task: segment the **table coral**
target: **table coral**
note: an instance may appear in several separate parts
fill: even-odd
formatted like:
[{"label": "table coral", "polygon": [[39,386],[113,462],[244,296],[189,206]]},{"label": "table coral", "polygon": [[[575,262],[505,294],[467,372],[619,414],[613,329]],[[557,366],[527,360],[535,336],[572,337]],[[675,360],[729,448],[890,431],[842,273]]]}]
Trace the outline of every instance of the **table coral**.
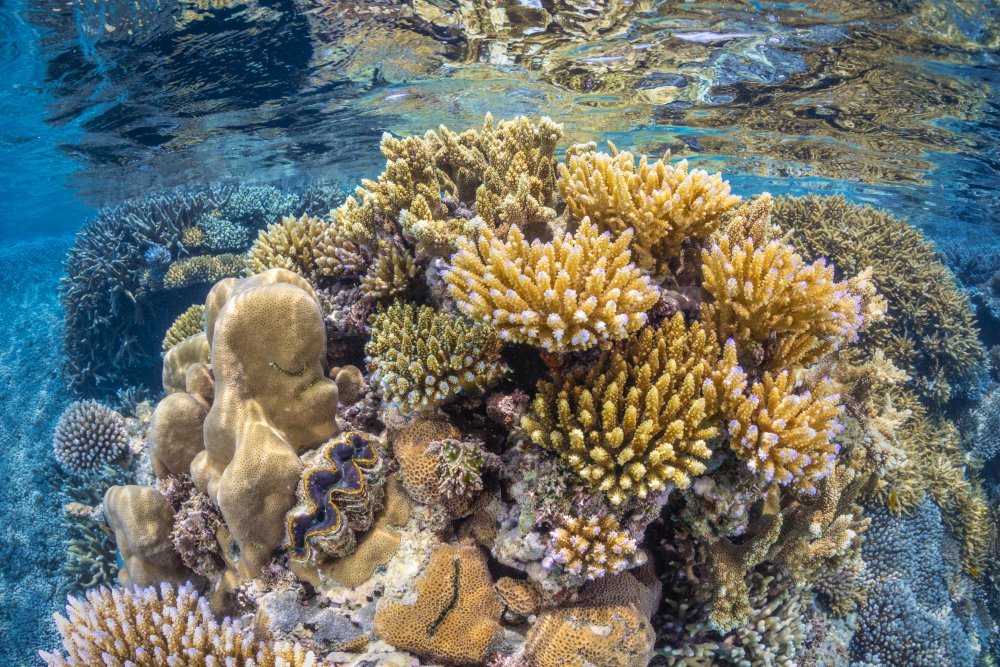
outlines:
[{"label": "table coral", "polygon": [[204,309],[203,304],[195,304],[180,314],[167,331],[163,339],[162,349],[164,353],[185,339],[203,331]]},{"label": "table coral", "polygon": [[321,310],[313,290],[303,278],[280,268],[247,278],[222,281],[213,288],[206,301],[207,336],[211,344],[212,365],[215,378],[215,397],[204,424],[205,449],[192,460],[191,473],[196,486],[218,504],[228,527],[240,545],[240,570],[252,575],[284,540],[284,515],[295,503],[295,489],[303,469],[298,455],[325,442],[337,433],[336,414],[338,394],[335,382],[325,377],[322,365],[326,356],[326,339]]},{"label": "table coral", "polygon": [[79,401],[73,403],[64,410],[56,425],[53,437],[53,452],[56,459],[65,470],[72,472],[83,472],[95,469],[104,464],[122,460],[128,452],[128,440],[125,421],[121,415],[108,407],[94,401]]},{"label": "table coral", "polygon": [[381,504],[385,474],[385,465],[380,446],[373,436],[358,432],[344,432],[322,446],[315,461],[306,466],[296,492],[297,504],[286,516],[286,546],[292,559],[299,561],[313,561],[345,555],[355,548],[355,533],[369,529]]},{"label": "table coral", "polygon": [[575,147],[569,152],[566,163],[559,166],[559,190],[571,215],[578,221],[587,217],[602,231],[608,231],[617,236],[628,230],[633,231],[632,250],[637,264],[647,270],[664,273],[670,260],[679,254],[682,244],[706,237],[717,229],[724,215],[739,203],[740,198],[730,194],[730,186],[719,174],[711,175],[700,169],[688,170],[686,159],[676,164],[668,164],[669,155],[652,163],[643,155],[637,165],[633,155],[609,143],[610,154]]},{"label": "table coral", "polygon": [[519,227],[511,227],[504,242],[487,227],[482,230],[477,241],[463,237],[445,278],[451,295],[465,315],[495,327],[505,341],[528,343],[552,352],[583,350],[597,346],[606,347],[638,330],[647,320],[646,312],[657,301],[657,294],[646,277],[632,264],[629,249],[632,233],[626,232],[614,240],[608,233],[601,234],[593,223],[584,220],[575,233],[557,234],[551,242],[527,241]]},{"label": "table coral", "polygon": [[70,598],[66,608],[66,616],[56,615],[56,625],[63,639],[63,653],[40,652],[47,667],[92,667],[99,664],[174,665],[238,664],[259,667],[322,667],[323,661],[300,646],[284,642],[270,643],[262,641],[228,617],[219,624],[207,604],[190,583],[176,589],[163,583],[159,588],[110,589],[104,588],[89,591],[84,599]]},{"label": "table coral", "polygon": [[367,362],[372,369],[371,381],[380,391],[386,403],[397,406],[405,413],[419,412],[428,413],[460,396],[479,393],[501,378],[504,369],[499,359],[501,342],[497,332],[490,327],[467,321],[429,307],[397,302],[373,316],[370,339],[365,348]]},{"label": "table coral", "polygon": [[909,384],[923,399],[938,403],[947,401],[958,391],[958,387],[980,362],[982,351],[968,299],[958,288],[954,277],[941,261],[932,246],[918,229],[883,210],[851,203],[841,196],[825,197],[811,195],[800,198],[782,198],[776,201],[773,220],[790,233],[798,250],[808,257],[828,257],[845,276],[873,267],[873,278],[888,304],[885,319],[862,336],[864,346],[885,349],[890,358],[911,376]]},{"label": "table coral", "polygon": [[590,367],[540,384],[530,412],[522,420],[522,425],[535,443],[558,453],[592,487],[603,492],[616,505],[630,498],[644,499],[652,492],[663,491],[669,482],[682,489],[690,484],[691,477],[705,472],[705,461],[712,455],[707,443],[718,434],[717,421],[720,398],[743,388],[732,352],[722,356],[713,335],[696,322],[688,326],[679,313],[656,329],[647,328],[625,343],[624,349],[605,353]]},{"label": "table coral", "polygon": [[375,634],[391,644],[425,658],[448,665],[483,664],[489,648],[503,632],[499,622],[503,606],[495,592],[485,559],[477,547],[470,545],[451,546],[445,545],[435,550],[422,573],[413,584],[415,599],[411,602],[383,599],[378,605],[374,622]]}]

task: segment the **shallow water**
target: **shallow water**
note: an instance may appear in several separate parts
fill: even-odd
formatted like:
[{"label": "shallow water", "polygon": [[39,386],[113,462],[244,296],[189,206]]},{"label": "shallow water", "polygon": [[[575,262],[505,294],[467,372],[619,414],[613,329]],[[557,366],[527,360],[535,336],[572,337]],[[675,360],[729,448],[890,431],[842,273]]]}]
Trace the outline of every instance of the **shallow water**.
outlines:
[{"label": "shallow water", "polygon": [[[52,486],[62,483],[48,441],[57,416],[75,396],[60,376],[63,327],[57,292],[63,260],[75,233],[102,208],[149,195],[222,183],[267,184],[293,191],[321,182],[348,191],[383,168],[378,146],[384,131],[401,137],[445,125],[455,130],[479,125],[487,111],[497,119],[545,115],[566,126],[560,152],[576,141],[612,141],[621,150],[688,159],[694,167],[723,172],[736,194],[843,194],[851,201],[879,206],[919,227],[941,248],[977,244],[983,257],[1000,257],[1000,10],[996,1],[707,2],[503,0],[342,1],[324,0],[0,0],[0,194],[0,309],[8,325],[0,351],[0,420],[8,483],[0,486],[4,563],[0,591],[0,665],[36,664],[36,651],[55,646],[49,615],[61,606],[59,508]],[[986,346],[1000,344],[1000,321],[979,313]],[[948,407],[955,420],[976,408],[972,401]],[[992,499],[998,475],[988,466],[982,477]],[[982,276],[961,286],[972,291],[987,280]]]}]

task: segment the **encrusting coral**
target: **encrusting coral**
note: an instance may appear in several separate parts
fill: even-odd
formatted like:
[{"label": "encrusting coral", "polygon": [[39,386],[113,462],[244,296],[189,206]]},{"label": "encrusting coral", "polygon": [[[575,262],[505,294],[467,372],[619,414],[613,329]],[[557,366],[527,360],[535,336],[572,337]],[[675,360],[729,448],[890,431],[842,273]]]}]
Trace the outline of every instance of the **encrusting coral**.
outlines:
[{"label": "encrusting coral", "polygon": [[371,382],[378,388],[386,403],[397,406],[405,413],[430,412],[462,395],[479,393],[497,381],[503,374],[503,367],[499,359],[501,341],[495,330],[488,326],[481,325],[437,311],[430,307],[398,302],[373,316],[370,339],[365,349],[368,364],[372,369]]},{"label": "encrusting coral", "polygon": [[164,353],[185,339],[191,336],[199,333],[203,330],[204,308],[203,304],[195,304],[183,312],[174,322],[167,331],[164,337],[162,348]]},{"label": "encrusting coral", "polygon": [[95,401],[79,401],[73,403],[64,410],[57,423],[53,438],[53,451],[56,459],[64,469],[70,472],[83,472],[95,469],[104,464],[119,461],[128,454],[128,440],[125,421],[119,413]]},{"label": "encrusting coral", "polygon": [[609,345],[635,332],[647,321],[646,313],[658,298],[648,279],[630,261],[629,245],[632,235],[627,231],[615,240],[585,220],[575,233],[557,234],[551,242],[528,241],[519,227],[513,225],[504,241],[487,227],[482,230],[477,241],[464,237],[458,240],[459,251],[451,258],[451,267],[445,275],[449,290],[462,312],[472,319],[495,327],[504,341],[529,343],[550,352],[565,352]]},{"label": "encrusting coral", "polygon": [[672,259],[679,255],[683,244],[706,237],[717,229],[725,213],[738,204],[741,199],[730,194],[730,186],[719,174],[711,175],[701,169],[688,170],[686,159],[674,165],[667,162],[669,155],[651,164],[644,155],[637,164],[633,155],[626,151],[620,152],[609,142],[610,154],[585,149],[590,146],[579,146],[571,149],[566,163],[559,166],[559,189],[569,211],[576,220],[587,218],[602,231],[608,231],[618,237],[631,229],[633,258],[637,264],[647,270],[663,273]]},{"label": "encrusting coral", "polygon": [[688,326],[679,313],[656,328],[645,328],[621,349],[604,353],[591,367],[540,384],[530,412],[522,419],[522,425],[535,443],[559,454],[575,471],[595,489],[605,493],[614,504],[666,490],[668,483],[685,489],[693,476],[701,475],[712,452],[707,443],[718,434],[717,418],[721,399],[743,388],[732,351],[722,355],[713,337],[696,322]]},{"label": "encrusting coral", "polygon": [[66,608],[66,616],[56,615],[56,624],[63,641],[63,653],[40,653],[47,667],[91,667],[95,665],[242,665],[257,667],[321,667],[324,663],[312,653],[297,645],[284,642],[270,643],[261,640],[227,617],[219,624],[206,602],[189,583],[176,589],[165,583],[158,587],[121,589],[99,588],[87,593],[85,599],[70,598]]}]

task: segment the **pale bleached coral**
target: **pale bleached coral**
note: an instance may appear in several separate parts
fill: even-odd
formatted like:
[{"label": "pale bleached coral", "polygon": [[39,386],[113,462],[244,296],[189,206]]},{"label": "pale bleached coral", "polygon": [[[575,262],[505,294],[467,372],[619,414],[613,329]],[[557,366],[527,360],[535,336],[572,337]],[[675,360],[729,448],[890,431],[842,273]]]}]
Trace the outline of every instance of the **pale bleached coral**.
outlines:
[{"label": "pale bleached coral", "polygon": [[677,256],[685,242],[699,240],[714,232],[727,212],[739,203],[739,198],[730,194],[730,186],[719,174],[711,175],[700,169],[688,170],[686,159],[674,165],[667,162],[669,155],[652,163],[643,155],[637,165],[631,152],[618,152],[614,145],[609,143],[610,154],[587,150],[571,151],[566,163],[559,166],[559,189],[569,212],[577,221],[587,217],[602,231],[608,231],[617,236],[630,229],[634,233],[632,248],[636,263],[648,270],[663,273],[670,260]]},{"label": "pale bleached coral", "polygon": [[200,333],[204,328],[204,306],[200,304],[194,304],[177,317],[167,331],[163,340],[162,351],[166,353],[171,348],[190,336]]},{"label": "pale bleached coral", "polygon": [[605,353],[590,368],[557,377],[554,382],[541,382],[530,412],[521,421],[535,443],[558,453],[582,478],[617,505],[630,498],[643,498],[666,489],[669,483],[685,489],[693,477],[705,472],[705,462],[712,454],[707,442],[718,434],[717,419],[721,399],[742,388],[743,379],[738,371],[732,347],[723,356],[712,334],[695,322],[688,327],[679,313],[656,329],[646,328],[626,343],[623,349]]},{"label": "pale bleached coral", "polygon": [[125,420],[119,413],[95,401],[75,401],[63,411],[56,425],[53,437],[53,453],[62,468],[70,472],[85,472],[116,461],[120,461],[128,454],[128,439]]},{"label": "pale bleached coral", "polygon": [[404,412],[431,412],[459,396],[478,393],[498,380],[503,375],[503,367],[499,359],[501,343],[499,336],[492,328],[436,311],[431,307],[402,303],[396,303],[373,316],[371,335],[365,349],[372,372],[371,381],[380,391],[386,403],[398,406]]},{"label": "pale bleached coral", "polygon": [[631,263],[628,248],[631,236],[627,231],[615,240],[608,233],[601,234],[593,224],[584,221],[575,233],[557,234],[551,242],[528,242],[519,227],[512,227],[504,242],[487,227],[483,229],[477,242],[464,238],[459,241],[459,250],[451,259],[452,268],[444,275],[450,292],[463,314],[497,328],[503,340],[528,343],[552,352],[563,352],[608,346],[634,332],[647,321],[646,313],[657,300],[657,294],[646,277]]},{"label": "pale bleached coral", "polygon": [[219,624],[209,607],[207,600],[199,595],[193,585],[185,584],[175,591],[169,584],[162,584],[159,588],[97,589],[88,592],[85,599],[70,597],[66,609],[66,616],[55,615],[56,625],[63,640],[63,653],[40,653],[47,667],[91,667],[95,665],[189,665],[234,664],[262,667],[321,667],[325,662],[300,646],[283,642],[269,643],[257,639],[251,630],[242,628],[228,617]]}]

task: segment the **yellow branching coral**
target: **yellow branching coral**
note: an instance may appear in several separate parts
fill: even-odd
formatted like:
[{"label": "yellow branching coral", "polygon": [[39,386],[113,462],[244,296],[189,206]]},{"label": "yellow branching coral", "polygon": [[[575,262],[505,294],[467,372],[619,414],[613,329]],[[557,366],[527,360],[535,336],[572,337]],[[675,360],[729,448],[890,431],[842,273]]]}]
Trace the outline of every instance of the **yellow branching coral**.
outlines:
[{"label": "yellow branching coral", "polygon": [[396,243],[388,242],[382,242],[379,246],[371,266],[362,279],[360,286],[363,293],[368,297],[374,299],[386,298],[396,296],[406,292],[412,279],[417,275],[417,268],[413,257]]},{"label": "yellow branching coral", "polygon": [[586,519],[567,515],[562,517],[561,522],[552,534],[552,542],[553,560],[561,564],[565,570],[575,575],[589,579],[596,579],[608,574],[616,574],[634,565],[636,556],[637,542],[610,516],[592,516]]},{"label": "yellow branching coral", "polygon": [[304,215],[298,218],[291,216],[285,216],[280,223],[268,225],[267,229],[260,232],[249,252],[246,262],[246,275],[254,275],[275,268],[280,268],[292,271],[306,278],[312,277],[317,268],[312,254],[329,225],[320,218]]},{"label": "yellow branching coral", "polygon": [[735,352],[731,345],[722,355],[714,338],[696,322],[687,327],[679,313],[655,330],[647,327],[625,344],[624,349],[607,352],[590,368],[540,383],[530,412],[521,421],[534,443],[558,453],[582,478],[604,493],[616,505],[632,497],[644,498],[672,483],[682,489],[705,470],[704,462],[712,455],[706,441],[717,435],[716,419],[721,400],[743,388],[744,379],[736,367]]},{"label": "yellow branching coral", "polygon": [[489,386],[502,376],[503,370],[499,357],[501,341],[493,329],[457,318],[425,306],[396,303],[373,316],[371,338],[366,346],[367,362],[372,370],[371,382],[380,389],[385,401],[400,407],[403,412],[429,412],[463,394],[475,393]]},{"label": "yellow branching coral", "polygon": [[755,382],[749,389],[729,398],[725,407],[731,447],[748,468],[769,482],[775,481],[784,486],[791,484],[807,493],[815,493],[815,483],[829,473],[834,459],[840,448],[831,438],[842,429],[837,419],[843,410],[839,395],[833,392],[830,380],[820,380],[812,389],[802,387],[797,374],[786,371],[776,374],[766,371],[761,381]]},{"label": "yellow branching coral", "polygon": [[298,645],[284,642],[269,643],[257,639],[251,631],[243,630],[227,616],[221,623],[216,621],[207,600],[199,595],[192,584],[185,584],[175,591],[169,584],[162,584],[160,588],[96,589],[87,592],[85,600],[70,597],[66,610],[67,616],[55,615],[56,625],[62,637],[65,654],[40,652],[47,667],[92,667],[96,665],[254,665],[258,667],[319,667],[326,663]]},{"label": "yellow branching coral", "polygon": [[227,253],[223,254],[187,257],[173,262],[168,268],[164,276],[163,285],[165,289],[179,289],[198,284],[212,283],[227,277],[237,276],[242,272],[244,263],[244,256],[236,254]]},{"label": "yellow branching coral", "polygon": [[351,216],[349,212],[355,201],[350,198],[342,207],[334,212],[333,221],[327,225],[312,247],[312,251],[315,270],[318,275],[342,278],[360,275],[368,264],[368,248],[374,240],[374,229],[370,220],[366,220],[364,216]]},{"label": "yellow branching coral", "polygon": [[774,210],[774,221],[793,236],[797,248],[808,258],[827,257],[846,275],[858,273],[869,266],[874,269],[873,278],[887,302],[885,319],[862,333],[862,345],[884,349],[896,364],[910,375],[909,386],[923,398],[938,403],[947,401],[955,392],[955,385],[980,364],[982,349],[968,298],[958,287],[953,275],[941,261],[934,248],[915,227],[883,210],[851,203],[841,196],[827,197],[778,198]]},{"label": "yellow branching coral", "polygon": [[601,234],[593,224],[583,221],[576,233],[557,234],[551,242],[527,241],[519,228],[511,227],[506,241],[500,240],[487,225],[476,242],[463,238],[444,278],[461,311],[473,319],[495,326],[504,340],[528,343],[552,352],[583,350],[597,346],[606,347],[639,329],[647,321],[646,312],[657,300],[657,292],[631,262],[628,247],[632,234],[626,232],[614,241],[607,233]]},{"label": "yellow branching coral", "polygon": [[203,331],[204,306],[201,304],[195,304],[186,310],[179,316],[175,320],[166,333],[163,341],[162,350],[165,353],[174,346],[190,336],[197,334]]},{"label": "yellow branching coral", "polygon": [[570,153],[567,164],[560,165],[558,187],[570,212],[577,221],[587,217],[601,229],[619,235],[630,229],[634,231],[633,250],[637,264],[649,270],[664,271],[666,262],[678,255],[685,240],[703,238],[717,229],[723,216],[741,200],[731,194],[730,186],[719,174],[711,175],[702,170],[688,170],[686,159],[672,166],[665,159],[650,163],[644,155],[637,165],[632,153],[619,151],[610,143],[610,154],[584,150]]},{"label": "yellow branching coral", "polygon": [[766,351],[771,370],[808,365],[846,342],[855,341],[864,322],[863,294],[869,294],[866,275],[852,283],[834,281],[834,268],[822,259],[807,265],[792,246],[779,240],[745,237],[735,232],[722,234],[712,246],[702,251],[703,289],[715,300],[703,306],[702,319],[715,328],[721,341],[733,339],[742,353],[755,347]]}]

